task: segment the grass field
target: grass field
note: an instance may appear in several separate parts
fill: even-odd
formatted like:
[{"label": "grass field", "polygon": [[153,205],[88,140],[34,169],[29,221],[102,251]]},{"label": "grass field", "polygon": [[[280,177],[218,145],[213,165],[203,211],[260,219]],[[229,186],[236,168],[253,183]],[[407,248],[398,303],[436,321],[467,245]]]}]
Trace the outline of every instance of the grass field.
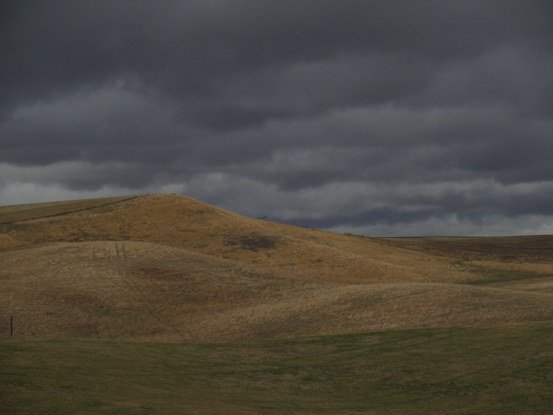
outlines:
[{"label": "grass field", "polygon": [[7,338],[0,340],[0,385],[3,413],[10,414],[391,414],[550,414],[553,407],[553,323],[485,328],[455,328],[394,331],[253,343],[211,344],[183,344],[61,339],[46,340]]},{"label": "grass field", "polygon": [[[244,217],[179,195],[147,195],[139,196],[0,207],[0,414],[521,414],[551,414],[553,406],[553,236],[485,238],[371,238],[296,227]],[[10,315],[14,322],[14,337],[10,337]]]}]

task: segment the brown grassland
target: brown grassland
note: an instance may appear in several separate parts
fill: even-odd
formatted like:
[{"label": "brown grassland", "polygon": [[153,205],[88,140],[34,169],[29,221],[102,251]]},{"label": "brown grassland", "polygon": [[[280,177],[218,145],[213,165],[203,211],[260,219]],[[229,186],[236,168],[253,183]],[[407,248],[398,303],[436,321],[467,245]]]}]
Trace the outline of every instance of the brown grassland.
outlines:
[{"label": "brown grassland", "polygon": [[16,314],[18,334],[26,336],[117,338],[131,340],[210,342],[351,333],[389,329],[488,324],[552,320],[553,304],[550,297],[553,287],[553,237],[475,238],[366,238],[288,226],[241,216],[183,197],[171,195],[149,195],[140,197],[98,199],[0,208],[1,237],[0,264],[2,314]]},{"label": "brown grassland", "polygon": [[[108,341],[202,344],[233,344],[266,341],[290,341],[317,336],[338,336],[415,329],[445,329],[455,327],[506,327],[523,324],[548,324],[553,321],[553,236],[454,238],[371,238],[296,227],[245,217],[178,195],[147,195],[0,207],[0,338],[9,337],[9,315],[14,317],[14,338],[36,341],[43,339],[88,339]],[[241,410],[227,413],[264,413],[258,407],[256,411]],[[132,409],[116,413],[143,413]]]}]

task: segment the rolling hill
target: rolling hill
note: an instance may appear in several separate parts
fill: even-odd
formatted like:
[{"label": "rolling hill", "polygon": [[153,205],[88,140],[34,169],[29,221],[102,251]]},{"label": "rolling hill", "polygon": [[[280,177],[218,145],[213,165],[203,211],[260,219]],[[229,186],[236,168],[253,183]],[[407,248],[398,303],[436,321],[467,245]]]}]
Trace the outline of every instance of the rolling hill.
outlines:
[{"label": "rolling hill", "polygon": [[7,333],[7,316],[14,315],[16,333],[21,336],[102,338],[140,341],[217,342],[289,338],[411,328],[492,325],[553,320],[553,249],[553,237],[473,238],[369,238],[296,227],[245,217],[179,195],[149,195],[0,207],[0,279],[3,288],[0,294],[0,312],[4,317],[0,332]]},{"label": "rolling hill", "polygon": [[290,226],[245,217],[178,195],[145,195],[0,207],[0,414],[215,414],[492,414],[549,413],[553,402],[553,236],[494,238],[369,238]]}]

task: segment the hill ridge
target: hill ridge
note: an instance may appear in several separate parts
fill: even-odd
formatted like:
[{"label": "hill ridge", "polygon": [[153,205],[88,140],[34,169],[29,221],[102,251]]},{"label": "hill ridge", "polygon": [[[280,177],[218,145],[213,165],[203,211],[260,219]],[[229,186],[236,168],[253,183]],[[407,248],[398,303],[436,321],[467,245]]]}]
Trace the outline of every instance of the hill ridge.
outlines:
[{"label": "hill ridge", "polygon": [[[296,227],[242,216],[184,196],[154,194],[129,197],[62,202],[55,209],[79,208],[67,213],[11,221],[0,226],[0,281],[4,287],[0,295],[0,315],[16,314],[21,335],[114,338],[133,340],[216,342],[249,339],[283,338],[419,327],[445,327],[449,325],[476,325],[553,320],[553,268],[547,256],[531,256],[532,244],[513,259],[502,261],[500,256],[485,253],[486,240],[470,248],[480,255],[465,258],[464,253],[431,238],[419,239],[415,247],[411,240],[364,238]],[[0,222],[8,215],[24,217],[30,213],[12,207],[0,209]],[[516,246],[517,238],[510,238],[509,250]],[[469,244],[475,239],[454,239]],[[40,213],[40,206],[34,205],[34,214]],[[52,213],[52,203],[43,206]]]},{"label": "hill ridge", "polygon": [[[0,221],[0,225],[4,225],[16,222],[21,222],[52,217],[65,215],[102,207],[113,205],[141,197],[144,197],[145,195],[139,196],[120,197],[108,198],[96,198],[80,200],[73,200],[57,202],[38,203],[15,205],[0,206],[0,217],[10,217],[9,213],[6,215],[5,211],[13,210],[17,209],[21,216],[21,211],[25,211],[25,207],[29,206],[31,211],[37,209],[44,209],[44,206],[48,206],[53,210],[57,210],[58,205],[61,211],[55,213],[45,214],[38,216],[31,216],[27,217],[23,216],[12,218],[7,220],[5,219]],[[70,207],[71,205],[78,204],[82,204],[86,204],[91,203],[90,206],[80,207]],[[118,200],[95,204],[91,204],[102,200],[110,200],[113,199],[117,199]]]}]

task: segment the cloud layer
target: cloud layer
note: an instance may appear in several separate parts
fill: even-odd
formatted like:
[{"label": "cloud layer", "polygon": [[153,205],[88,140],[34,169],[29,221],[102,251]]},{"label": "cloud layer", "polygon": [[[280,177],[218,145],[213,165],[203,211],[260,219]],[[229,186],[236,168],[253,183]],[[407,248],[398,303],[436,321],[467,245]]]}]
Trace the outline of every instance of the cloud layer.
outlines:
[{"label": "cloud layer", "polygon": [[553,233],[553,94],[553,5],[547,0],[437,1],[284,0],[279,2],[244,0],[79,2],[55,0],[47,2],[3,1],[0,11],[2,65],[0,73],[0,203],[5,204],[128,193],[178,192],[245,214],[296,224],[371,235]]}]

